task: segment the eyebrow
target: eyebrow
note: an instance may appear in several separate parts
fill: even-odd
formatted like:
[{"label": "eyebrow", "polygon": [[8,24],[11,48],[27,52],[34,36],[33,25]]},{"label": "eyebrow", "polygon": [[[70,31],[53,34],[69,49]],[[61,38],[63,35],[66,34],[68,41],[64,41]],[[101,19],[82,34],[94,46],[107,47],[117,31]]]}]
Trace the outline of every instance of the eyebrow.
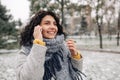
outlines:
[{"label": "eyebrow", "polygon": [[[52,22],[50,20],[46,20],[43,22]],[[56,21],[52,21],[55,22],[56,24]]]}]

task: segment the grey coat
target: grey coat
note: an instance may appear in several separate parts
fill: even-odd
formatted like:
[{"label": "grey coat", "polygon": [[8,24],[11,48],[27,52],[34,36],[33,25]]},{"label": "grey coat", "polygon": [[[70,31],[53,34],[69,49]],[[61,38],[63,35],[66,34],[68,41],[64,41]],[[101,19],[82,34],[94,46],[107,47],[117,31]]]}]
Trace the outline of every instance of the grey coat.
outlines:
[{"label": "grey coat", "polygon": [[[17,62],[18,60],[16,69],[17,75],[17,80],[43,80],[42,77],[43,79],[44,72],[44,68],[45,56],[47,48],[46,46],[42,46],[37,44],[33,44],[33,45],[30,51],[27,49],[23,48],[21,49],[17,58]],[[78,60],[72,58],[71,57],[73,66],[79,70],[82,70],[82,64],[83,60],[82,59]],[[29,55],[27,56],[24,54],[27,53],[29,52]],[[63,74],[65,74],[64,72]]]}]

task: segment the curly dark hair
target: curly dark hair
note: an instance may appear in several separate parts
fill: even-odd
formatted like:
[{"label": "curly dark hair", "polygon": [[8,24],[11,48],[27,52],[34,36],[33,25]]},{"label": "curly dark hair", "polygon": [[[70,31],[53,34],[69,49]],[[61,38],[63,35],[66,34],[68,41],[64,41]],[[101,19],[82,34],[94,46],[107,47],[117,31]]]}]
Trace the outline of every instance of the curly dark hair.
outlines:
[{"label": "curly dark hair", "polygon": [[32,17],[30,21],[25,27],[23,31],[21,32],[20,37],[21,41],[20,39],[20,45],[23,46],[29,46],[33,44],[33,42],[32,42],[34,38],[33,35],[34,27],[40,24],[42,20],[46,15],[50,15],[55,19],[57,26],[58,30],[57,34],[59,35],[64,34],[63,31],[63,29],[61,25],[60,24],[58,16],[54,13],[50,11],[40,11],[36,13],[35,16]]}]

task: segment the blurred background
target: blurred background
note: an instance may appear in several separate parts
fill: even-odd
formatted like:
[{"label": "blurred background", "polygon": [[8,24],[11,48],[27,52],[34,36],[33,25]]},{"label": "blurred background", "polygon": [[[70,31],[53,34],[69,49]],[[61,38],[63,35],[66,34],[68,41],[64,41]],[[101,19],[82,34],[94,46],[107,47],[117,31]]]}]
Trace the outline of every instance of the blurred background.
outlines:
[{"label": "blurred background", "polygon": [[[61,23],[63,27],[67,37],[71,37],[75,38],[79,40],[85,40],[86,42],[85,41],[86,44],[92,41],[93,44],[96,45],[97,48],[107,48],[113,46],[119,46],[119,42],[120,26],[120,1],[118,0],[73,0],[43,0],[45,1],[39,0],[23,0],[19,1],[13,0],[1,0],[0,3],[0,44],[0,48],[9,48],[7,49],[13,48],[17,48],[20,46],[18,45],[19,39],[19,33],[22,27],[29,22],[30,17],[39,10],[50,10],[56,13],[60,18]],[[85,48],[90,48],[89,46],[85,46]],[[97,40],[97,44],[96,42]]]},{"label": "blurred background", "polygon": [[83,71],[89,76],[89,80],[120,80],[120,69],[116,66],[120,66],[120,58],[119,60],[120,54],[120,4],[120,0],[0,0],[0,80],[16,80],[15,77],[15,69],[14,71],[15,63],[15,58],[20,48],[19,43],[20,32],[23,27],[28,23],[31,16],[39,10],[50,10],[54,12],[59,16],[60,20],[61,23],[64,29],[64,31],[66,35],[66,39],[69,38],[73,38],[76,42],[77,47],[78,47],[85,58],[84,67]]}]

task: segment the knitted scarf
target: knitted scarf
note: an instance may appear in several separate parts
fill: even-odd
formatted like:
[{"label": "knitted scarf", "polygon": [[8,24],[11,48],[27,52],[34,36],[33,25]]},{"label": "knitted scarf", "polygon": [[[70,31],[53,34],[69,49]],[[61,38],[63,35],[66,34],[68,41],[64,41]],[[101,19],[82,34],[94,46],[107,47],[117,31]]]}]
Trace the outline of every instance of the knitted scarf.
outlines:
[{"label": "knitted scarf", "polygon": [[[43,80],[86,80],[83,78],[87,78],[86,77],[82,72],[75,68],[74,67],[72,64],[71,59],[71,54],[65,43],[64,39],[64,35],[58,35],[53,39],[43,39],[46,44],[47,49],[45,57],[44,69],[45,71],[43,78]],[[29,50],[24,54],[27,55],[28,55],[31,48],[29,45],[29,47],[27,46],[25,47],[25,46],[22,48],[27,48]],[[62,77],[60,77],[59,74],[56,74],[60,72],[62,71],[62,73],[60,75],[63,74],[62,75]],[[64,79],[65,74],[68,78],[66,79]],[[64,73],[63,72],[65,72],[66,69],[66,73]],[[62,64],[63,63],[65,64]]]},{"label": "knitted scarf", "polygon": [[[70,52],[68,48],[66,46],[64,40],[64,35],[58,35],[53,39],[44,39],[44,42],[46,42],[46,47],[48,48],[46,54],[44,68],[45,68],[45,72],[44,75],[43,80],[53,80],[50,78],[54,78],[54,80],[57,80],[58,75],[57,77],[56,72],[57,72],[61,71],[63,67],[62,66],[62,62],[63,64],[65,60],[67,63],[66,67],[67,65],[68,67],[68,74],[69,72],[68,76],[70,76],[70,79],[73,80],[83,80],[83,78],[81,77],[85,76],[82,72],[75,68],[73,66],[71,62]],[[59,80],[63,80],[65,79],[61,79]],[[64,77],[64,74],[63,75]]]}]

